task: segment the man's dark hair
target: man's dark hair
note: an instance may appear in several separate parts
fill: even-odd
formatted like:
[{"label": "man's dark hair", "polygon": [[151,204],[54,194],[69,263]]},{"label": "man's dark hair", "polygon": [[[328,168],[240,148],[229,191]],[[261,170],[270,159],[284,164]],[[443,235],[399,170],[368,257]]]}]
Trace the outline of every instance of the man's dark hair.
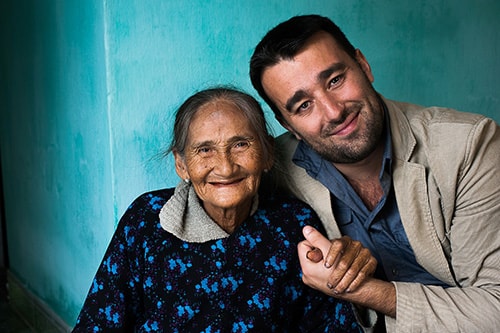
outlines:
[{"label": "man's dark hair", "polygon": [[331,35],[339,44],[348,55],[356,60],[356,50],[338,26],[328,18],[317,15],[305,15],[303,16],[296,16],[286,21],[281,23],[269,31],[263,38],[256,47],[250,61],[250,76],[252,84],[262,98],[270,107],[278,120],[282,119],[280,111],[267,95],[264,90],[262,83],[262,74],[265,69],[274,65],[283,60],[289,60],[299,53],[310,38],[318,32],[325,32]]}]

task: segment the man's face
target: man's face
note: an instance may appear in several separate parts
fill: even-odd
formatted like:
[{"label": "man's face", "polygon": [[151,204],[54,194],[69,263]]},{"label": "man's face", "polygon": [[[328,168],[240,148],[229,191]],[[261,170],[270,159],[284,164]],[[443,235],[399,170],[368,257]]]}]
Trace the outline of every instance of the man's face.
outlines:
[{"label": "man's face", "polygon": [[281,112],[283,118],[280,123],[299,139],[304,141],[326,159],[334,163],[354,163],[363,160],[372,153],[380,142],[383,129],[383,111],[377,94],[371,85],[373,78],[370,67],[361,52],[357,51],[356,60],[348,55],[329,34],[321,32],[312,37],[303,50],[290,60],[283,60],[263,71],[262,82],[265,91]]}]

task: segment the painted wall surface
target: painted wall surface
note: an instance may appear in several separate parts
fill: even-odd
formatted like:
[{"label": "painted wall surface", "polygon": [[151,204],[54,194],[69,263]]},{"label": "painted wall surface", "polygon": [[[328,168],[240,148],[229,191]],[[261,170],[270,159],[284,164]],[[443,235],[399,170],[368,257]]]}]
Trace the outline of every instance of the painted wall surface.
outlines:
[{"label": "painted wall surface", "polygon": [[[174,171],[172,158],[162,159],[157,157],[169,142],[175,108],[194,91],[216,84],[233,84],[255,94],[248,77],[248,62],[254,46],[270,27],[296,14],[319,13],[335,20],[355,45],[361,49],[371,64],[377,90],[387,97],[427,105],[440,105],[485,114],[500,122],[500,26],[498,22],[500,4],[497,0],[354,1],[324,0],[311,2],[298,0],[208,1],[123,0],[119,1],[9,1],[2,4],[1,98],[0,149],[3,172],[10,268],[30,289],[50,306],[69,324],[73,324],[116,223],[130,202],[142,192],[176,184],[179,180]],[[283,131],[265,108],[277,135]]]},{"label": "painted wall surface", "polygon": [[80,306],[84,287],[89,285],[89,277],[103,251],[114,228],[112,177],[107,99],[102,5],[91,1],[12,1],[4,4],[1,13],[2,28],[1,65],[1,115],[0,136],[10,269],[14,275],[66,321],[72,323]]}]

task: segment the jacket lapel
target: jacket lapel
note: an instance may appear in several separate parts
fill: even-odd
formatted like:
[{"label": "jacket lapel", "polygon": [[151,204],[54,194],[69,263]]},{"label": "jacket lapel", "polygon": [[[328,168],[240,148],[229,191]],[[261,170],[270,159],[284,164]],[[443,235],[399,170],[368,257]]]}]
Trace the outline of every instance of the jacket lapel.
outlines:
[{"label": "jacket lapel", "polygon": [[318,181],[309,176],[303,168],[299,167],[292,162],[292,159],[297,146],[298,142],[292,134],[288,132],[279,137],[276,142],[277,146],[276,151],[279,160],[286,161],[286,167],[277,169],[281,170],[276,175],[279,183],[282,183],[283,187],[289,189],[296,197],[310,205],[320,219],[327,233],[329,239],[342,237],[340,231],[335,221],[333,214],[330,198],[330,191]]},{"label": "jacket lapel", "polygon": [[435,231],[429,202],[426,171],[423,165],[410,162],[417,142],[413,134],[408,121],[397,103],[383,99],[389,111],[393,144],[393,184],[402,223],[417,260],[422,266],[434,276],[451,285],[455,284],[447,259]]}]

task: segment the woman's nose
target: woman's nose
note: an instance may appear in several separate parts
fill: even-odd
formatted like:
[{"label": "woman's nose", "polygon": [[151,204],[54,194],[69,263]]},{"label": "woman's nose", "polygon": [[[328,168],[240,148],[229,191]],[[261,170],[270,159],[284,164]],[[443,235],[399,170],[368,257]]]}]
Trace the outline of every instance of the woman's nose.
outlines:
[{"label": "woman's nose", "polygon": [[216,163],[214,169],[219,175],[231,175],[233,172],[234,166],[234,162],[230,152],[220,152],[217,154],[217,158],[218,157],[215,162]]}]

